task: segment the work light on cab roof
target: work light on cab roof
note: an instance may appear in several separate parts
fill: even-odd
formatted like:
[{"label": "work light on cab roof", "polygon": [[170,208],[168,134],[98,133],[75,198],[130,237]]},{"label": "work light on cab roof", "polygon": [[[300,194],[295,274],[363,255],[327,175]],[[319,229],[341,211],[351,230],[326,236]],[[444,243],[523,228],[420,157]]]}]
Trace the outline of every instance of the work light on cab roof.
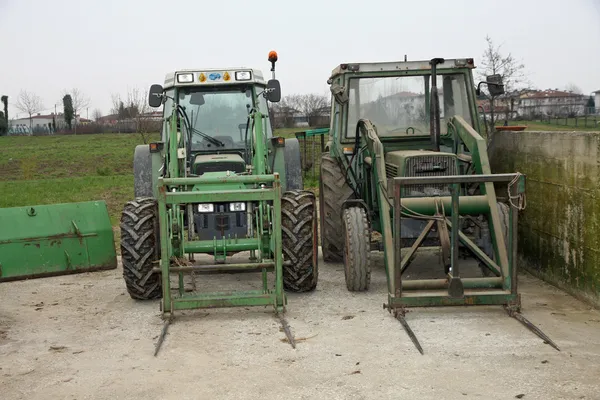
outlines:
[{"label": "work light on cab roof", "polygon": [[175,71],[166,75],[164,83],[164,88],[200,85],[223,85],[245,83],[266,84],[265,80],[261,71],[252,68],[244,67],[227,67],[229,68],[207,69],[188,69]]}]

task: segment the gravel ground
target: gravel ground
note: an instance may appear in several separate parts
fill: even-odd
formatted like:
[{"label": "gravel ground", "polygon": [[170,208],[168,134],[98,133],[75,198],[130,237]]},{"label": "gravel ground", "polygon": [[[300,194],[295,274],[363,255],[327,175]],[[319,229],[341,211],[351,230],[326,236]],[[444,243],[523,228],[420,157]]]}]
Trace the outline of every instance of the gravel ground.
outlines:
[{"label": "gravel ground", "polygon": [[[292,350],[271,311],[265,308],[200,310],[187,313],[176,318],[157,357],[153,356],[155,343],[162,326],[158,301],[136,302],[126,295],[120,269],[109,271],[0,284],[0,399],[306,399],[514,399],[600,399],[600,313],[568,295],[525,274],[519,281],[524,313],[562,347],[558,353],[498,307],[415,309],[406,316],[426,352],[420,355],[398,322],[381,307],[386,298],[382,253],[373,253],[374,266],[371,289],[364,294],[346,291],[342,264],[320,264],[319,288],[312,294],[289,294],[287,318],[298,341],[297,348]],[[201,286],[227,285],[246,287],[255,275],[209,277]],[[422,255],[415,262],[417,267],[433,265],[437,260],[433,255]]]}]

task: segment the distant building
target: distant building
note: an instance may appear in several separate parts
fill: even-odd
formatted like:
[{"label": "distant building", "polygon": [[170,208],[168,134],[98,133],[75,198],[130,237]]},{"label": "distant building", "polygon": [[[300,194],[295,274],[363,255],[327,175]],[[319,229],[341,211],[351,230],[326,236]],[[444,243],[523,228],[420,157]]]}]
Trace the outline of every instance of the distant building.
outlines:
[{"label": "distant building", "polygon": [[[522,90],[514,91],[497,97],[494,102],[494,112],[497,116],[497,120],[506,119],[535,119],[545,117],[576,117],[590,112],[586,107],[589,97],[585,95],[556,89],[538,90],[524,89]],[[477,99],[479,110],[489,114],[491,110],[489,99],[484,95]]]},{"label": "distant building", "polygon": [[[53,113],[43,115],[39,113],[32,116],[31,119],[27,116],[9,120],[9,134],[22,134],[41,133],[51,133],[55,132],[54,125],[57,131],[64,129],[67,125],[62,113],[55,114]],[[88,124],[92,121],[78,116],[72,123]]]},{"label": "distant building", "polygon": [[600,90],[596,90],[598,91],[593,92],[595,105],[595,113],[600,114]]},{"label": "distant building", "polygon": [[517,110],[520,117],[527,118],[536,118],[544,116],[557,117],[573,117],[586,114],[586,105],[589,97],[585,95],[571,92],[548,89],[543,91],[528,91],[520,96]]},{"label": "distant building", "polygon": [[329,125],[331,111],[329,106],[327,106],[315,111],[312,115],[309,116],[296,109],[289,107],[273,107],[271,110],[273,125],[275,128],[284,127],[325,127]]}]

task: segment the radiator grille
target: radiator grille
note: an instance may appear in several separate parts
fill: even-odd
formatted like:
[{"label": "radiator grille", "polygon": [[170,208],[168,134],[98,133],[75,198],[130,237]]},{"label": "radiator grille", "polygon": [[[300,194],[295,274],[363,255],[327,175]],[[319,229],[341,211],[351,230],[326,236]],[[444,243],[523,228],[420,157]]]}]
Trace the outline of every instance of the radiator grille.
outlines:
[{"label": "radiator grille", "polygon": [[[405,176],[410,177],[418,177],[441,176],[458,175],[456,161],[454,157],[445,155],[423,155],[425,156],[412,157],[407,160],[406,165]],[[405,187],[404,190],[407,195],[415,196],[450,195],[450,186],[446,184],[436,184],[434,185],[416,185]]]},{"label": "radiator grille", "polygon": [[226,161],[222,162],[202,163],[194,165],[194,173],[197,175],[201,175],[207,172],[234,171],[232,172],[241,173],[245,171],[245,165],[240,162],[235,162]]},{"label": "radiator grille", "polygon": [[385,164],[386,172],[386,176],[388,179],[393,178],[398,176],[398,168],[395,164],[387,163]]}]

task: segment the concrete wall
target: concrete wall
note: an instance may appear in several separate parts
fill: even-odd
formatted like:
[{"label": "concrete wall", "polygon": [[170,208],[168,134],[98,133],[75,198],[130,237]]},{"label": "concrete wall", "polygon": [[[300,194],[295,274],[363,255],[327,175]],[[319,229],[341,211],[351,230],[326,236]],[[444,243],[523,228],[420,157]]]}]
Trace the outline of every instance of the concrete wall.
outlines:
[{"label": "concrete wall", "polygon": [[600,132],[498,132],[491,146],[490,155],[493,173],[510,172],[520,172],[527,175],[526,195],[527,205],[525,210],[520,213],[519,230],[519,252],[522,259],[521,266],[576,295],[584,297],[598,305],[600,299]]}]

